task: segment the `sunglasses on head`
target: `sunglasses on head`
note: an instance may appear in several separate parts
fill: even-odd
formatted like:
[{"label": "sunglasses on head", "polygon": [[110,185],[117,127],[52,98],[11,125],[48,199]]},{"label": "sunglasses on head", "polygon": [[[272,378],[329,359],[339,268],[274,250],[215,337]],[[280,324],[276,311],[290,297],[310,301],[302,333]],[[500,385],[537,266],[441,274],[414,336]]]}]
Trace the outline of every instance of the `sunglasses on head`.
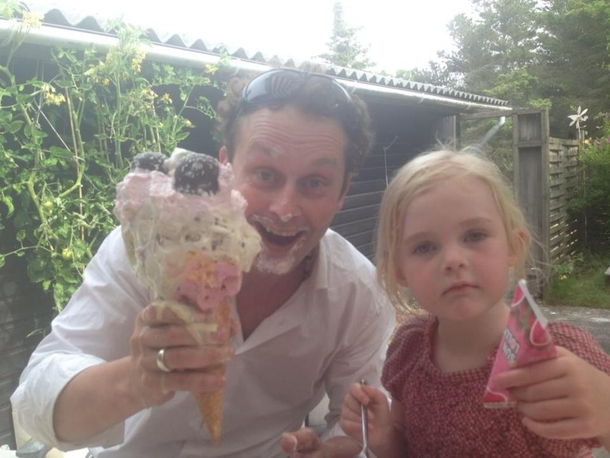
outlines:
[{"label": "sunglasses on head", "polygon": [[354,120],[356,111],[353,105],[352,97],[346,89],[331,77],[324,75],[304,72],[291,69],[274,69],[261,74],[250,81],[243,90],[239,110],[250,108],[260,108],[266,106],[282,105],[291,101],[295,96],[305,85],[309,81],[319,81],[326,89],[328,97],[325,101],[325,115],[336,115],[343,124],[349,135],[355,128]]}]

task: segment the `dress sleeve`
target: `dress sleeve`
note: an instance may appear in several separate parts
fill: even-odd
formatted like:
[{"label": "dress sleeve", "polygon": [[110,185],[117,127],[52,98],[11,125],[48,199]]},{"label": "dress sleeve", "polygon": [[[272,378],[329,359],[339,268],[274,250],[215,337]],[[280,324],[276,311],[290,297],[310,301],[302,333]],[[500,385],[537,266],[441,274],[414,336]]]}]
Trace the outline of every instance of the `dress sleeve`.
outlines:
[{"label": "dress sleeve", "polygon": [[550,325],[550,329],[556,344],[566,348],[600,370],[610,375],[610,356],[601,347],[595,338],[586,330],[564,323],[557,322]]},{"label": "dress sleeve", "polygon": [[405,383],[410,370],[409,361],[415,356],[421,354],[426,348],[425,333],[426,327],[429,322],[428,315],[417,316],[407,320],[396,332],[389,346],[386,359],[383,370],[381,381],[386,390],[390,393],[393,398],[402,402],[402,394]]},{"label": "dress sleeve", "polygon": [[85,270],[83,282],[63,311],[53,320],[51,333],[43,339],[32,355],[20,379],[20,384],[11,397],[11,403],[21,427],[30,435],[46,444],[64,450],[68,450],[97,445],[106,447],[122,442],[124,433],[124,423],[119,424],[85,443],[63,443],[58,440],[53,429],[53,412],[55,403],[62,390],[77,374],[94,365],[120,358],[129,354],[129,342],[137,314],[150,300],[148,291],[138,280],[128,263],[119,228],[114,230],[106,239]]}]

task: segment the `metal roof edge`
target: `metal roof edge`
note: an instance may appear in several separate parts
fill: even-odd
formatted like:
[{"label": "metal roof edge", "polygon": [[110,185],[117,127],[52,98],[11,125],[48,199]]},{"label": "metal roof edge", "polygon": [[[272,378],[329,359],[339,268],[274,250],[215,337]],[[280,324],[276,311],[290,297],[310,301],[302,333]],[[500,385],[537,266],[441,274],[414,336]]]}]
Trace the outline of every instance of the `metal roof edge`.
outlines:
[{"label": "metal roof edge", "polygon": [[[413,99],[459,108],[466,111],[486,109],[494,109],[500,111],[511,110],[506,101],[427,84],[408,81],[383,75],[321,63],[327,75],[337,77],[341,82],[357,91]],[[220,62],[221,56],[221,48],[227,49],[232,67],[249,71],[262,72],[278,65],[290,67],[298,67],[294,59],[290,58],[283,59],[275,55],[269,58],[261,52],[251,53],[242,48],[233,49],[219,45],[213,46],[200,39],[191,41],[188,48],[179,34],[171,34],[166,42],[157,42],[155,38],[159,39],[154,30],[149,29],[150,44],[143,47],[148,57],[158,62],[200,68]],[[83,29],[69,25],[45,22],[40,28],[31,28],[25,38],[26,43],[48,47],[56,45],[80,49],[93,45],[104,51],[118,43],[116,36],[106,32],[101,28]],[[0,44],[8,42],[15,32],[17,24],[14,20],[0,19]],[[92,18],[86,15],[79,23]]]}]

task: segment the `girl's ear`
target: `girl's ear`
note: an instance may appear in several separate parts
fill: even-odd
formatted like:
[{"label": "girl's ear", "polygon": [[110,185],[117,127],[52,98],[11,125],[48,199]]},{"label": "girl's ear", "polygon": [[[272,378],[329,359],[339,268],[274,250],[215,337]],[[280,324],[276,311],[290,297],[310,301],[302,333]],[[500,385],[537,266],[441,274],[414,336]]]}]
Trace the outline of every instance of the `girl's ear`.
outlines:
[{"label": "girl's ear", "polygon": [[525,251],[526,246],[529,244],[529,236],[527,231],[521,228],[514,231],[509,244],[509,255],[508,259],[510,267],[514,267],[517,263],[522,257]]},{"label": "girl's ear", "polygon": [[396,277],[397,281],[402,287],[407,288],[408,288],[408,284],[407,280],[405,276],[402,272],[401,269],[397,268],[396,271]]}]

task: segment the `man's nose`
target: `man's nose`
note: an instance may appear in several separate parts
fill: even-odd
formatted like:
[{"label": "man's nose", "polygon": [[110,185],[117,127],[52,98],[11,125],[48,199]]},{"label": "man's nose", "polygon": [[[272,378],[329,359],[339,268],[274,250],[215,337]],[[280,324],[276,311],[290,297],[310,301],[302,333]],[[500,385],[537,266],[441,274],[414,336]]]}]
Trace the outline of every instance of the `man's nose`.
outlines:
[{"label": "man's nose", "polygon": [[299,195],[297,187],[287,182],[282,188],[278,190],[273,199],[271,204],[270,211],[277,215],[281,221],[286,222],[296,216],[300,216],[302,212],[301,207],[301,196]]}]

